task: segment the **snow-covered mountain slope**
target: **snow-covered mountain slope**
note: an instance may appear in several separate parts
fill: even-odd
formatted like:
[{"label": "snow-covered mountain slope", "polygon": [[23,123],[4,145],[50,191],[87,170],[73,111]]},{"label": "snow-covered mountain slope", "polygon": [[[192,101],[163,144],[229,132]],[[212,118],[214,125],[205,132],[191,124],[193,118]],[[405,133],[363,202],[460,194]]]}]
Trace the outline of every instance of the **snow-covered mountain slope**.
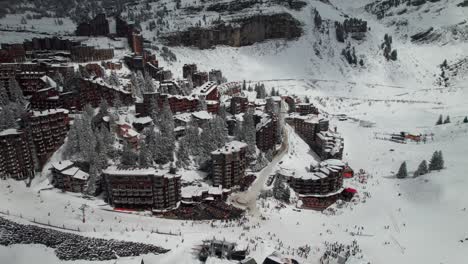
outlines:
[{"label": "snow-covered mountain slope", "polygon": [[[432,21],[426,9],[410,10],[406,14],[389,16],[379,20],[374,14],[365,11],[370,1],[340,1],[336,0],[329,3],[318,1],[308,1],[308,5],[298,11],[276,6],[261,7],[268,12],[289,12],[302,23],[304,33],[302,37],[292,41],[270,40],[248,46],[236,48],[221,46],[206,50],[187,47],[171,47],[172,51],[177,55],[177,62],[162,62],[163,66],[168,67],[180,76],[182,64],[194,62],[199,64],[199,68],[206,70],[213,68],[221,69],[229,80],[262,80],[292,78],[303,78],[341,80],[413,87],[419,89],[433,85],[439,72],[439,64],[446,59],[450,62],[455,62],[467,55],[468,44],[460,39],[461,33],[456,35],[444,34],[445,38],[432,42],[411,42],[409,36],[419,32],[429,24],[435,28],[443,28],[463,21],[464,10],[450,2],[446,8],[444,1],[429,4],[432,11],[438,4],[442,9],[439,18]],[[335,34],[335,21],[343,22],[346,17],[354,17],[366,20],[370,28],[364,40],[347,39],[345,43],[337,42]],[[219,13],[201,11],[193,16],[186,16],[179,12],[168,16],[167,21],[170,31],[196,24],[198,19],[205,17],[207,21],[217,18]],[[383,56],[382,45],[385,33],[394,36],[392,48],[398,51],[398,61],[387,61]],[[357,58],[363,60],[364,66],[349,65],[341,53],[348,44],[355,47]],[[147,30],[149,22],[142,22],[145,38],[159,42],[155,32]],[[315,28],[313,11],[316,9],[323,19],[322,30]],[[227,20],[232,16],[248,15],[262,10],[258,5],[254,8],[227,16]],[[395,26],[390,20],[412,20],[405,25]],[[463,79],[452,85],[459,85],[465,80]],[[450,17],[449,21],[443,18]],[[445,30],[452,33],[456,31]]]}]

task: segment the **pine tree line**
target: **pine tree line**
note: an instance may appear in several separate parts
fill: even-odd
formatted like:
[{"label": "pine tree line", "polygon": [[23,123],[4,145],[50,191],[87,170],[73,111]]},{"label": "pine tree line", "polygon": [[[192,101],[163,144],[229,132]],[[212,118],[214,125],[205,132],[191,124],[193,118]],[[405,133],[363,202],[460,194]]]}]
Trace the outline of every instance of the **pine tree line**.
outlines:
[{"label": "pine tree line", "polygon": [[[444,168],[444,161],[442,151],[435,151],[432,156],[430,161],[428,165],[426,160],[421,161],[421,162],[418,166],[418,167],[414,173],[414,177],[416,177],[427,174],[431,171],[436,170],[440,170]],[[404,161],[400,166],[400,167],[396,175],[397,178],[402,179],[408,177],[408,174],[406,161]]]},{"label": "pine tree line", "polygon": [[450,117],[448,114],[447,117],[444,119],[446,120],[444,120],[442,115],[440,115],[436,123],[436,125],[439,125],[451,123]]}]

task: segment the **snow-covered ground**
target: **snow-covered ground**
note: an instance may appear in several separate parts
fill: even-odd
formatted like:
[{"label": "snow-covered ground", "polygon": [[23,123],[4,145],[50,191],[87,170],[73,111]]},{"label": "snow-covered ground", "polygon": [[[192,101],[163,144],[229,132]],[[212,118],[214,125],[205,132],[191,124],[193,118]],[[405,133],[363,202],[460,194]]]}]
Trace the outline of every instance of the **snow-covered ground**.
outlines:
[{"label": "snow-covered ground", "polygon": [[[468,244],[459,241],[468,237],[465,225],[468,220],[468,196],[465,190],[468,185],[468,180],[464,174],[467,168],[465,147],[468,143],[468,124],[458,124],[468,112],[468,105],[461,102],[466,98],[466,90],[447,91],[429,90],[422,92],[418,99],[424,101],[434,97],[439,99],[440,103],[404,102],[415,99],[412,93],[404,95],[393,94],[392,88],[380,88],[383,93],[387,93],[387,101],[371,101],[360,92],[352,99],[327,97],[328,85],[323,88],[317,83],[314,89],[304,89],[303,93],[323,103],[318,106],[329,114],[346,113],[349,117],[376,122],[372,128],[361,127],[357,121],[339,121],[332,118],[332,126],[337,126],[345,140],[345,159],[356,171],[362,168],[371,176],[366,184],[353,180],[346,180],[344,185],[359,189],[359,202],[337,210],[336,214],[330,215],[308,210],[294,211],[293,205],[280,210],[273,209],[275,201],[268,201],[269,209],[263,207],[259,201],[260,212],[267,220],[261,220],[256,217],[248,217],[248,232],[235,224],[226,224],[215,220],[215,229],[207,222],[176,221],[107,211],[108,207],[99,199],[92,201],[54,190],[43,190],[38,194],[39,185],[27,189],[23,182],[5,181],[0,187],[1,211],[16,215],[9,217],[18,221],[33,220],[80,229],[82,234],[99,237],[113,238],[152,243],[171,249],[169,253],[158,256],[144,256],[145,263],[195,263],[192,248],[206,238],[225,238],[230,241],[244,241],[249,237],[259,244],[251,254],[259,261],[278,247],[278,239],[284,243],[280,251],[293,253],[286,248],[310,245],[313,250],[306,263],[315,263],[323,251],[323,242],[349,242],[357,240],[367,260],[373,263],[462,263],[466,256]],[[392,176],[402,162],[407,161],[410,175],[422,159],[429,159],[434,150],[443,150],[446,169],[419,177],[400,180]],[[410,143],[400,144],[374,138],[374,132],[396,132],[408,130],[434,134],[434,140],[423,144]],[[21,249],[28,248],[51,260],[47,263],[61,263],[53,256],[53,252],[41,246],[28,246],[22,245],[0,250],[6,259],[15,259],[15,263],[22,263],[23,257],[16,256]],[[294,165],[291,155],[304,152],[304,144],[299,137],[292,135],[289,141],[290,154],[283,157],[283,165]],[[453,123],[440,126],[433,126],[439,114],[450,115]],[[89,205],[86,224],[81,222],[81,212],[77,209],[84,203]],[[307,166],[310,158],[296,157],[297,167]],[[350,233],[358,230],[354,227],[365,227],[362,235],[354,236]],[[125,258],[117,263],[133,263],[141,258]],[[151,229],[180,235],[150,234]],[[280,87],[292,85],[282,81],[269,86]],[[362,90],[375,88],[357,86]],[[370,198],[365,198],[364,192],[370,193]],[[296,84],[303,82],[295,80],[289,82]],[[410,90],[400,88],[402,94]]]},{"label": "snow-covered ground", "polygon": [[[346,1],[332,0],[337,9],[317,1],[311,1],[325,19],[343,19],[341,11],[368,19],[371,29],[365,42],[353,42],[358,56],[365,53],[363,69],[350,66],[341,57],[340,52],[344,45],[335,41],[333,31],[327,36],[314,32],[310,7],[295,13],[305,23],[305,36],[291,42],[269,41],[242,48],[220,47],[208,50],[198,50],[190,48],[171,48],[179,60],[172,63],[161,61],[161,65],[170,69],[179,77],[184,63],[197,63],[200,70],[221,69],[229,80],[260,80],[269,88],[279,89],[281,93],[308,96],[326,114],[330,114],[332,127],[336,126],[345,139],[344,159],[356,171],[363,168],[370,176],[366,184],[355,180],[345,180],[345,185],[359,190],[359,200],[342,208],[335,208],[337,213],[330,215],[308,210],[296,211],[293,205],[280,210],[274,209],[276,201],[268,200],[257,204],[264,219],[248,216],[248,231],[234,223],[177,221],[138,215],[112,212],[100,199],[87,200],[78,196],[53,190],[39,190],[45,186],[42,181],[35,181],[30,189],[23,182],[3,181],[0,185],[0,211],[11,213],[8,218],[21,222],[32,220],[79,229],[83,235],[152,243],[170,249],[169,254],[143,256],[145,263],[197,263],[192,249],[204,239],[214,237],[235,242],[255,241],[250,246],[251,254],[258,262],[275,250],[291,255],[293,248],[308,245],[312,247],[311,255],[302,263],[316,263],[324,251],[324,241],[348,243],[356,239],[366,260],[356,263],[465,263],[468,250],[468,230],[466,226],[468,218],[467,168],[468,125],[460,122],[468,113],[468,81],[463,75],[449,88],[434,86],[439,64],[446,58],[450,61],[468,55],[468,44],[462,41],[446,42],[419,45],[411,43],[402,35],[415,32],[422,26],[410,27],[407,31],[388,26],[389,18],[382,22],[363,12],[362,6],[370,0]],[[30,263],[30,255],[44,263],[62,263],[54,255],[52,250],[36,245],[16,245],[8,248],[0,247],[0,256],[9,263]],[[406,160],[411,175],[423,158],[429,160],[434,150],[443,150],[446,169],[415,178],[397,179],[393,176],[402,162]],[[289,150],[282,160],[285,166],[302,168],[314,161],[301,139],[293,134],[289,138]],[[458,9],[454,11],[451,0],[448,9],[444,9],[436,22],[429,19],[433,12],[413,11],[404,16],[417,26],[422,21],[448,26],[462,19]],[[375,138],[376,133],[397,133],[401,131],[435,134],[426,144],[401,144]],[[396,34],[393,45],[398,51],[399,61],[387,63],[378,48],[385,33]],[[434,125],[440,114],[450,115],[452,123],[439,126]],[[88,204],[86,223],[81,222],[81,204]],[[119,259],[116,263],[138,263],[142,257]],[[351,118],[347,121],[337,121],[332,114],[346,114]],[[370,128],[359,126],[359,120],[373,122],[374,126]],[[0,32],[12,38],[22,38],[20,33]],[[201,176],[185,174],[188,182]],[[361,235],[352,235],[359,227],[364,227]],[[149,233],[152,231],[171,232],[176,235]],[[314,47],[319,51],[320,55],[314,53]],[[284,246],[278,247],[280,240]]]}]

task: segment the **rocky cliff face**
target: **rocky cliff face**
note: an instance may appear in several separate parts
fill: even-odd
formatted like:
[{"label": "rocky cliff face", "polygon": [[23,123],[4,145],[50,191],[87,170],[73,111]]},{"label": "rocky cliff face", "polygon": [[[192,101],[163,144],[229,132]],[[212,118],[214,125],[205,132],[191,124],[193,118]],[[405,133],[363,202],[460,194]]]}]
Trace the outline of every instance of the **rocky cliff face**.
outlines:
[{"label": "rocky cliff face", "polygon": [[270,39],[292,39],[300,37],[303,33],[302,27],[300,22],[287,13],[279,13],[281,14],[263,15],[257,15],[231,21],[228,24],[223,22],[209,28],[193,27],[183,31],[166,34],[162,39],[168,46],[193,46],[203,49],[210,48],[216,45],[226,45],[236,47],[251,45],[255,43]]}]

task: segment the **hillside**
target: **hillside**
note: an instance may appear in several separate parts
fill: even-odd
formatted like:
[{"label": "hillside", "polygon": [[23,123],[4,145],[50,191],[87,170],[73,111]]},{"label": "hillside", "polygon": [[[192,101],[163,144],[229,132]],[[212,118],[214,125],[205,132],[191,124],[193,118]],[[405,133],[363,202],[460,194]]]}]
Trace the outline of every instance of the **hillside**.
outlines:
[{"label": "hillside", "polygon": [[[182,78],[183,64],[196,63],[199,70],[220,69],[229,82],[246,80],[248,86],[264,84],[268,95],[273,88],[282,95],[296,96],[302,102],[309,100],[344,138],[343,161],[355,171],[355,177],[344,179],[343,187],[356,189],[357,193],[350,202],[336,203],[324,211],[305,210],[295,194],[288,204],[272,198],[257,197],[261,190],[273,188],[266,182],[276,171],[284,169],[306,174],[319,158],[291,126],[285,126],[285,140],[277,156],[262,170],[254,174],[258,179],[247,192],[234,191],[226,202],[239,207],[245,201],[246,215],[236,220],[182,220],[154,216],[150,211],[126,211],[114,208],[100,197],[90,197],[53,188],[47,179],[49,166],[26,187],[26,182],[9,179],[0,182],[0,216],[17,223],[44,227],[48,225],[58,230],[91,238],[113,239],[159,246],[170,251],[164,254],[148,254],[92,263],[100,264],[123,263],[175,263],[188,264],[199,263],[195,253],[202,240],[214,238],[249,246],[249,255],[259,263],[275,251],[298,260],[302,264],[321,263],[331,245],[359,247],[345,264],[436,263],[465,263],[468,250],[468,192],[467,162],[468,124],[463,121],[468,115],[468,5],[466,0],[167,0],[76,1],[55,5],[58,0],[12,1],[0,14],[0,42],[13,43],[36,36],[53,35],[69,37],[82,19],[103,11],[109,16],[116,14],[140,27],[145,38],[145,47],[155,53],[160,65],[172,71],[174,78]],[[37,244],[0,246],[0,258],[15,264],[30,264],[32,257],[42,263],[58,264],[69,263],[59,259],[52,248]],[[179,168],[185,191],[210,186],[207,173],[190,168]],[[84,43],[104,48],[116,47],[115,60],[120,60],[130,51],[126,40],[91,36]],[[443,151],[445,167],[414,177],[415,170],[423,160],[429,161],[433,152]],[[402,132],[424,136],[425,140],[397,142],[390,137]],[[115,109],[129,123],[135,122],[136,106]],[[403,161],[408,165],[408,177],[399,180],[395,175]],[[224,259],[210,258],[206,263],[239,263]],[[63,148],[56,151],[50,161],[62,160]],[[439,116],[450,117],[451,122],[435,125]],[[129,75],[130,69],[125,66],[116,72],[121,76]],[[163,47],[174,54],[175,60],[164,53]],[[257,92],[243,92],[253,100]],[[20,22],[29,14],[26,25]],[[78,259],[76,263],[90,263]]]}]

